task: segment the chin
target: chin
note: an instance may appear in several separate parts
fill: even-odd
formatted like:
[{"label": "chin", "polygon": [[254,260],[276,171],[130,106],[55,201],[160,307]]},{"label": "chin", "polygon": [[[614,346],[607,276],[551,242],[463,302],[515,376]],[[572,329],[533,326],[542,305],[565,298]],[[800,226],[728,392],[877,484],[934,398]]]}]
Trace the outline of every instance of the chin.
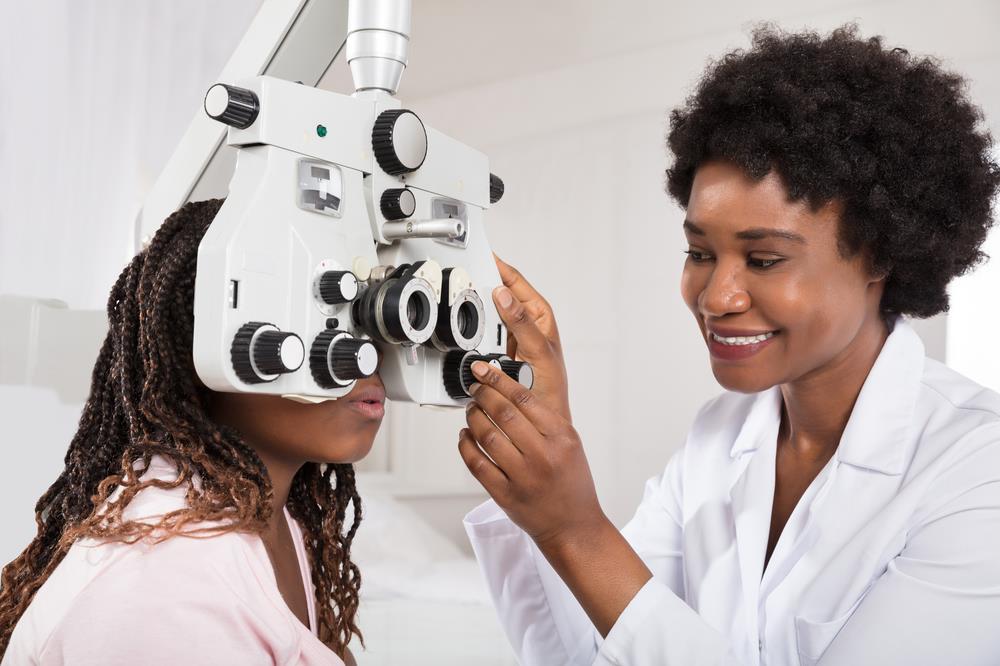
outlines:
[{"label": "chin", "polygon": [[346,442],[342,439],[331,442],[329,447],[325,449],[318,457],[321,462],[329,464],[352,464],[360,461],[370,453],[374,443],[374,435],[370,438],[359,439],[352,442]]},{"label": "chin", "polygon": [[747,394],[755,393],[767,390],[779,383],[756,373],[749,369],[718,368],[713,364],[712,371],[717,382],[724,388],[729,391]]}]

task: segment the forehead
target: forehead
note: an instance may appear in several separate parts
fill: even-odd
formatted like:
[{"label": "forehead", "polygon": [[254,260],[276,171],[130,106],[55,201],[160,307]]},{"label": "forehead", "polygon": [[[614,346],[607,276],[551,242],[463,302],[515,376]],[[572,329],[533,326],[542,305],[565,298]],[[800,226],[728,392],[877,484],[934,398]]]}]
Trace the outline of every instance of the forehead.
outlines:
[{"label": "forehead", "polygon": [[840,206],[833,201],[814,212],[805,199],[789,201],[787,187],[774,169],[758,181],[754,181],[735,165],[722,161],[712,161],[701,165],[695,173],[686,217],[708,233],[734,233],[747,228],[778,228],[793,231],[807,238],[836,234]]}]

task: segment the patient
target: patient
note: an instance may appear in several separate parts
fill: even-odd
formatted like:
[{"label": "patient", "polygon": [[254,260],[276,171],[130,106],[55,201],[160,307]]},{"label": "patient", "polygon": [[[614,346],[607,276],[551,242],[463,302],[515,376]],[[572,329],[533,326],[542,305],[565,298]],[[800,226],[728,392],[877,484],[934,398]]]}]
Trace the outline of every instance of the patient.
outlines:
[{"label": "patient", "polygon": [[346,398],[305,405],[275,396],[213,392],[196,377],[192,357],[194,283],[198,245],[223,201],[191,202],[167,219],[148,246],[123,270],[108,299],[109,330],[93,372],[91,392],[66,455],[64,470],[36,503],[37,536],[3,571],[0,592],[0,654],[3,664],[186,664],[190,663],[339,665],[354,662],[346,645],[359,631],[355,623],[361,575],[351,560],[351,544],[362,517],[352,464],[369,452],[383,415],[384,390],[378,375],[359,381]]}]

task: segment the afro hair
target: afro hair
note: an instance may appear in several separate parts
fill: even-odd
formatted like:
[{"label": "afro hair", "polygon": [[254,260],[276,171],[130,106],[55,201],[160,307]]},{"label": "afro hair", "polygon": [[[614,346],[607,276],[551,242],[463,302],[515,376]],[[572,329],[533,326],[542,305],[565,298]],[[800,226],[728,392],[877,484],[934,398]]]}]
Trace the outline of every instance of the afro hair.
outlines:
[{"label": "afro hair", "polygon": [[754,29],[751,49],[733,51],[710,65],[684,106],[671,111],[667,143],[675,158],[666,178],[667,191],[686,209],[696,169],[708,160],[721,159],[735,164],[756,181],[774,169],[786,185],[791,201],[805,199],[814,210],[835,199],[843,203],[839,237],[844,257],[867,251],[874,273],[887,276],[880,311],[927,318],[948,309],[947,284],[986,258],[980,249],[992,224],[992,203],[1000,182],[1000,169],[991,157],[992,137],[979,126],[983,113],[965,98],[965,79],[943,69],[936,60],[911,56],[904,48],[884,49],[881,37],[860,38],[854,25],[843,26],[825,37],[813,32],[789,34],[767,25]]}]

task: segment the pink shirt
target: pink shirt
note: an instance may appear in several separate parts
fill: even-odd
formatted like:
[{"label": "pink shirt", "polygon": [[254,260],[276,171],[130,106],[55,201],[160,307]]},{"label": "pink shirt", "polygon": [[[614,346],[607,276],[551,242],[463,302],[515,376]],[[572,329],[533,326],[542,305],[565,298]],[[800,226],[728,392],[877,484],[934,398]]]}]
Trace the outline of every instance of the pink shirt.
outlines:
[{"label": "pink shirt", "polygon": [[[288,607],[280,593],[269,557],[259,536],[232,532],[207,538],[173,537],[157,545],[109,543],[86,539],[76,542],[40,589],[15,628],[0,666],[57,665],[85,666],[211,664],[326,666],[343,666],[343,662],[316,637],[316,613],[311,576],[300,528],[285,508],[306,592],[310,627],[304,626]],[[150,487],[140,492],[125,510],[126,519],[147,519],[185,506],[184,487],[168,490]],[[147,475],[175,480],[177,470],[163,458],[155,457]]]}]

